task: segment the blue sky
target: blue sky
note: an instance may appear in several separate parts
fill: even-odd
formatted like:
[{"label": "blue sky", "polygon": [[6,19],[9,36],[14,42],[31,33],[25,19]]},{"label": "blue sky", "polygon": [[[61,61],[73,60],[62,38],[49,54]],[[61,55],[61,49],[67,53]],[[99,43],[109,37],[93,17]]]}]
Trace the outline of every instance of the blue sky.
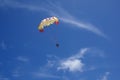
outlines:
[{"label": "blue sky", "polygon": [[[0,0],[0,80],[58,80],[119,80],[120,68],[119,58],[120,54],[119,43],[120,40],[119,35],[120,34],[119,29],[120,31],[119,25],[120,27],[119,20],[120,22],[119,0],[102,0],[98,1],[94,0],[33,0],[19,0]],[[54,16],[58,17],[60,22],[59,25],[52,25],[48,28],[45,28],[45,30],[42,34],[38,30],[38,26],[41,20],[50,16]],[[59,48],[55,47],[56,42],[60,44]]]}]

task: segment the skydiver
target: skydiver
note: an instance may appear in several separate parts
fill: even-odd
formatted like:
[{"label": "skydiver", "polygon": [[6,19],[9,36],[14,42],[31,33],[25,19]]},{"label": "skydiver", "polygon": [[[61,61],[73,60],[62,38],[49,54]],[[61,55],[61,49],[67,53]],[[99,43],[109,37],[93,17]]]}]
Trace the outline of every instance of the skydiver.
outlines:
[{"label": "skydiver", "polygon": [[59,44],[57,42],[56,45],[57,49],[59,46]]}]

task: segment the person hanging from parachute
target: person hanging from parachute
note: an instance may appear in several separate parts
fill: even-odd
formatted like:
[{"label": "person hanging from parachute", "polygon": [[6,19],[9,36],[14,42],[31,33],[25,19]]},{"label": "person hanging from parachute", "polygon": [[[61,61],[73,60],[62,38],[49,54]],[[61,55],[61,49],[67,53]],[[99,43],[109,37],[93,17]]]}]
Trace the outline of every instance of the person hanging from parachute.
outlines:
[{"label": "person hanging from parachute", "polygon": [[[38,29],[40,32],[44,32],[44,28],[48,27],[52,24],[54,24],[58,25],[59,23],[59,19],[57,17],[53,16],[54,17],[47,18],[42,20],[39,25],[38,28]],[[59,47],[59,45],[60,44],[56,43],[56,47]]]}]

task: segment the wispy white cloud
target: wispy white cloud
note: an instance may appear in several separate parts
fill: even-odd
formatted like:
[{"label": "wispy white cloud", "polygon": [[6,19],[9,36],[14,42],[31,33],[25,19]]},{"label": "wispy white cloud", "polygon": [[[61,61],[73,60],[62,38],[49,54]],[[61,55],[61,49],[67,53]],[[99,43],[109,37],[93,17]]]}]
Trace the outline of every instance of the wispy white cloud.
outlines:
[{"label": "wispy white cloud", "polygon": [[2,64],[2,62],[0,62],[0,67]]},{"label": "wispy white cloud", "polygon": [[67,70],[72,72],[77,71],[83,72],[84,63],[82,62],[81,57],[82,59],[84,55],[88,50],[88,48],[84,48],[80,50],[80,52],[75,55],[72,56],[66,59],[62,60],[60,60],[60,66],[56,69],[61,70]]},{"label": "wispy white cloud", "polygon": [[67,58],[62,58],[62,59],[57,57],[57,56],[46,55],[51,59],[53,60],[49,60],[48,58],[48,63],[42,67],[40,67],[40,69],[34,72],[32,72],[32,76],[35,78],[42,78],[40,79],[46,78],[51,79],[49,78],[56,79],[61,79],[68,80],[72,80],[70,79],[69,78],[69,77],[65,75],[59,75],[59,71],[61,71],[65,72],[63,71],[67,72],[65,71],[72,72],[80,72],[84,71],[83,66],[84,68],[84,63],[83,63],[81,58],[84,58],[84,56],[88,50],[90,48],[84,48],[82,49],[76,54]]},{"label": "wispy white cloud", "polygon": [[[66,10],[60,6],[57,5],[53,3],[49,2],[51,4],[47,6],[51,7],[49,9],[48,7],[48,11],[46,8],[46,12],[47,10],[51,16],[55,15],[55,16],[59,17],[60,20],[66,23],[73,25],[72,27],[71,25],[71,27],[83,29],[90,31],[96,34],[105,38],[107,38],[107,36],[95,26],[92,24],[88,22],[83,22],[81,21],[77,18],[72,15],[68,12],[66,11],[68,10]],[[51,11],[50,9],[51,8]]]},{"label": "wispy white cloud", "polygon": [[19,61],[24,62],[28,62],[30,60],[26,57],[22,56],[18,56],[17,59]]},{"label": "wispy white cloud", "polygon": [[[43,66],[39,66],[41,67],[36,71],[32,73],[32,76],[35,78],[41,79],[45,78],[50,79],[50,78],[55,79],[71,80],[75,79],[77,80],[81,79],[79,80],[87,80],[83,77],[78,77],[81,76],[77,73],[83,74],[87,72],[88,71],[94,70],[98,68],[97,67],[93,65],[89,64],[85,62],[84,62],[87,57],[88,59],[88,55],[90,57],[91,53],[93,56],[92,52],[94,52],[93,50],[94,49],[88,48],[83,48],[79,50],[78,53],[75,53],[71,56],[64,58],[65,57],[61,58],[57,57],[58,56],[47,55],[48,59],[47,58],[48,63]],[[99,80],[103,80],[106,78],[102,76]],[[92,59],[93,57],[91,55],[91,57]],[[98,55],[99,57],[99,54]]]},{"label": "wispy white cloud", "polygon": [[35,11],[39,11],[44,10],[42,7],[34,5],[29,4],[25,4],[20,2],[16,0],[17,1],[13,0],[0,0],[0,7],[14,8],[27,9],[25,10]]},{"label": "wispy white cloud", "polygon": [[1,44],[1,48],[4,50],[8,49],[7,48],[7,46],[4,40],[3,42],[2,40]]},{"label": "wispy white cloud", "polygon": [[24,74],[21,69],[21,67],[17,67],[13,70],[11,75],[15,78],[17,78],[23,76]]},{"label": "wispy white cloud", "polygon": [[101,77],[101,78],[97,80],[108,80],[108,78],[110,74],[110,72],[104,72],[106,73],[102,76]]},{"label": "wispy white cloud", "polygon": [[77,71],[83,72],[81,71],[83,71],[83,67],[84,65],[81,60],[77,59],[69,59],[61,62],[59,67],[58,68],[59,71],[60,69],[63,70],[68,70],[72,72]]},{"label": "wispy white cloud", "polygon": [[15,77],[20,77],[21,76],[19,72],[20,71],[14,71],[13,73],[12,71],[12,76]]},{"label": "wispy white cloud", "polygon": [[[88,59],[87,57],[89,57],[89,59],[92,58],[92,59],[97,57],[98,58],[100,59],[104,57],[103,56],[99,55],[103,52],[95,48],[83,48],[79,50],[78,53],[73,53],[75,54],[69,57],[65,58],[60,59],[62,58],[58,58],[54,59],[52,56],[52,60],[48,60],[47,66],[50,67],[54,67],[56,70],[56,67],[58,71],[61,70],[59,71],[63,70],[61,71],[77,72],[82,72],[89,71],[97,69],[97,66],[93,64],[89,64],[84,62],[85,59],[89,60]],[[89,62],[88,60],[87,62]]]},{"label": "wispy white cloud", "polygon": [[4,75],[0,75],[0,80],[11,80],[9,78],[5,77],[2,76]]},{"label": "wispy white cloud", "polygon": [[14,48],[14,46],[13,45],[8,43],[4,40],[3,39],[0,43],[0,49],[5,50]]},{"label": "wispy white cloud", "polygon": [[0,80],[11,80],[8,78],[2,78],[1,76]]},{"label": "wispy white cloud", "polygon": [[36,80],[36,78],[41,79],[51,79],[64,80],[71,80],[70,77],[69,77],[65,75],[59,75],[50,73],[46,72],[48,73],[44,72],[35,72],[37,73],[33,73],[33,75],[35,78]]},{"label": "wispy white cloud", "polygon": [[35,76],[33,77],[40,78],[53,78],[57,79],[61,77],[54,75],[46,73],[39,72],[37,73],[32,74]]},{"label": "wispy white cloud", "polygon": [[110,72],[106,72],[105,75],[104,74],[101,80],[108,80],[108,76],[110,75]]},{"label": "wispy white cloud", "polygon": [[50,2],[48,3],[47,4],[48,7],[43,6],[39,6],[28,4],[24,4],[16,1],[10,0],[0,0],[1,4],[0,2],[0,6],[5,6],[15,8],[20,8],[29,10],[34,11],[32,10],[37,11],[46,11],[44,12],[48,13],[48,15],[60,17],[58,18],[65,23],[71,24],[72,26],[71,27],[83,29],[90,31],[96,34],[105,38],[107,38],[107,36],[95,26],[92,24],[87,22],[83,22],[76,18],[68,12],[63,8],[62,7]]},{"label": "wispy white cloud", "polygon": [[72,59],[77,58],[75,59],[83,58],[86,53],[87,52],[91,49],[89,48],[81,48],[83,49],[79,49],[81,50],[76,54],[70,57],[70,59]]},{"label": "wispy white cloud", "polygon": [[60,18],[63,22],[68,23],[72,25],[74,26],[72,27],[76,27],[85,29],[94,33],[103,37],[106,37],[104,33],[103,33],[93,25],[89,23],[85,23],[84,21],[84,23],[77,20],[66,18],[62,17],[64,18]]}]

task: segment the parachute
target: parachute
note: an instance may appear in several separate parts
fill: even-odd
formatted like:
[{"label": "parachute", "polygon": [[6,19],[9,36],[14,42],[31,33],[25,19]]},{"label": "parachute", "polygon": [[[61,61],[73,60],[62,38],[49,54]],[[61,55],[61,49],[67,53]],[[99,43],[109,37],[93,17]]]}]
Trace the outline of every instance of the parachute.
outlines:
[{"label": "parachute", "polygon": [[[39,25],[38,28],[38,29],[40,32],[44,32],[44,28],[48,27],[52,24],[57,24],[55,25],[59,24],[59,19],[57,17],[53,16],[54,17],[50,17],[42,20]],[[59,45],[58,40],[55,38],[52,39],[56,42],[56,46],[58,49]]]},{"label": "parachute", "polygon": [[43,32],[45,27],[49,27],[50,25],[56,23],[54,24],[59,24],[59,19],[56,17],[51,17],[49,18],[43,19],[40,24],[39,23],[38,30],[41,32]]}]

